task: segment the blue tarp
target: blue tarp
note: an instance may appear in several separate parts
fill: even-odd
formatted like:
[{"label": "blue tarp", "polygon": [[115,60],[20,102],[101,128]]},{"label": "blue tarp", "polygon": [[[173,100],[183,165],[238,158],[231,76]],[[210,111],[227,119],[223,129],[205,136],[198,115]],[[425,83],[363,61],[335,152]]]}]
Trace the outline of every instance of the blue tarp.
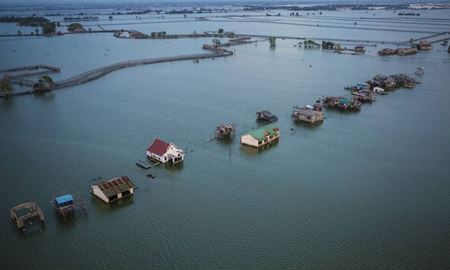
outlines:
[{"label": "blue tarp", "polygon": [[66,194],[55,198],[55,200],[58,205],[69,204],[73,202],[73,196],[70,194]]}]

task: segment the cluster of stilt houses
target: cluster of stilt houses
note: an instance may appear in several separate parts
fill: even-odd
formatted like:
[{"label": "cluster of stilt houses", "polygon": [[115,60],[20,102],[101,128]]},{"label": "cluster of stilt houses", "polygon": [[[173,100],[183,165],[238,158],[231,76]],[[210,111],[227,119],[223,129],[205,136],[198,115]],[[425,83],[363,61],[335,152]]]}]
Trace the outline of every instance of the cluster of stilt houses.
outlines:
[{"label": "cluster of stilt houses", "polygon": [[[374,94],[386,94],[386,92],[400,87],[413,88],[417,82],[412,78],[404,74],[389,75],[378,75],[369,81],[344,88],[351,91],[351,96],[329,96],[319,99],[312,105],[294,106],[291,116],[294,122],[302,122],[310,124],[322,123],[325,118],[323,108],[333,108],[345,111],[359,111],[362,103],[375,101]],[[260,148],[278,141],[280,137],[280,129],[273,124],[279,118],[267,110],[256,112],[256,121],[261,125],[257,128],[245,133],[240,136],[240,144],[247,146]],[[91,186],[91,193],[100,200],[107,204],[133,196],[136,186],[127,176],[121,176],[99,181]],[[184,162],[185,151],[172,143],[156,138],[146,150],[146,156],[154,165],[165,164],[176,164]],[[44,224],[44,214],[41,208],[34,202],[28,202],[17,205],[10,210],[11,219],[21,231],[26,231],[29,225],[36,223]],[[65,218],[79,211],[84,212],[87,206],[81,196],[75,196],[69,193],[62,193],[53,197],[51,202],[56,212],[61,216]],[[225,123],[216,127],[215,138],[220,141],[233,139],[236,129],[234,123]],[[135,164],[144,169],[151,169],[150,165],[142,160]],[[415,75],[423,75],[423,68],[418,68]],[[153,174],[148,174],[149,177],[154,178]]]}]

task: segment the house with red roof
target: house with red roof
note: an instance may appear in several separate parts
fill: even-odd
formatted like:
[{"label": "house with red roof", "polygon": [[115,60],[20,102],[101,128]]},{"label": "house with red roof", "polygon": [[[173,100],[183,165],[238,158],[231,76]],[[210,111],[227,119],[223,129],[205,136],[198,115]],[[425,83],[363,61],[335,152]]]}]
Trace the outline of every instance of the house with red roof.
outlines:
[{"label": "house with red roof", "polygon": [[185,153],[182,149],[177,148],[177,146],[172,143],[168,143],[160,139],[156,138],[147,150],[147,157],[152,160],[155,160],[162,163],[168,163],[166,162],[176,163],[183,162]]}]

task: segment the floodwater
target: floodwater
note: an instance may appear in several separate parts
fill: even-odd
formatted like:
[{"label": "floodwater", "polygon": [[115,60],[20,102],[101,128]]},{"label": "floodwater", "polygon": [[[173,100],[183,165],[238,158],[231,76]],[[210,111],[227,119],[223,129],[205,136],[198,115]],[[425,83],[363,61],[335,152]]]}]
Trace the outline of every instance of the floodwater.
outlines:
[{"label": "floodwater", "polygon": [[[377,57],[376,52],[380,47],[367,47],[367,55],[342,55],[322,50],[310,50],[294,47],[295,40],[277,40],[277,47],[271,50],[267,42],[233,47],[233,57],[142,66],[118,71],[89,83],[37,97],[27,96],[0,101],[0,173],[3,187],[0,192],[0,244],[2,255],[2,269],[155,269],[256,269],[448,269],[450,238],[450,94],[449,90],[450,54],[438,42],[431,51],[403,57]],[[62,79],[91,69],[123,60],[200,53],[202,43],[209,43],[211,39],[153,40],[133,40],[115,39],[109,33],[45,38],[0,38],[0,68],[44,63],[61,67],[62,71],[54,79]],[[425,72],[416,88],[397,90],[354,113],[327,111],[325,123],[315,127],[294,124],[289,117],[293,105],[310,104],[324,95],[343,95],[345,86],[367,80],[379,73],[389,74],[404,73],[414,76],[415,67],[425,67]],[[326,28],[262,23],[186,21],[188,22],[110,26],[106,28],[130,28],[148,32],[165,30],[169,33],[215,30],[220,27],[237,32],[390,40],[406,40],[428,34]],[[235,122],[239,134],[255,128],[255,111],[268,109],[279,116],[280,142],[260,152],[239,145],[239,135],[230,144],[212,140],[216,126],[223,122]],[[138,168],[134,162],[145,158],[145,150],[155,137],[173,142],[187,151],[183,167],[175,168],[153,167],[148,171]],[[138,187],[133,199],[109,206],[92,197],[88,190],[96,177],[109,177],[128,175]],[[9,218],[9,208],[24,201],[36,201],[46,213],[45,230],[20,234]],[[87,214],[64,220],[57,217],[49,203],[53,193],[64,191],[83,196],[87,203]],[[350,17],[350,26],[363,12],[324,12],[323,16]],[[449,11],[429,11],[420,18],[448,18]],[[16,26],[2,24],[0,32],[17,32]],[[444,26],[436,26],[430,32],[446,31],[450,23],[444,20]],[[405,23],[401,29],[420,29],[416,24]],[[377,11],[379,17],[394,16],[387,12]],[[156,175],[155,179],[146,178],[147,172]],[[394,27],[386,22],[376,22],[382,26]],[[284,16],[283,21],[295,20]]]}]

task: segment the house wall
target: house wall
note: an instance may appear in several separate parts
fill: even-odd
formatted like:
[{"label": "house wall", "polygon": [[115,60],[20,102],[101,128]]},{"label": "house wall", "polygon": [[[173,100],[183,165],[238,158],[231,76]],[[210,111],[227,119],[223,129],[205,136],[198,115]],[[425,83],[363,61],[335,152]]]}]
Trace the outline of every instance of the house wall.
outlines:
[{"label": "house wall", "polygon": [[[181,160],[184,160],[184,156],[185,154],[182,150],[182,149],[177,148],[174,144],[170,144],[170,145],[166,154],[169,156],[170,155],[177,158],[181,158]],[[176,162],[180,162],[179,160]]]},{"label": "house wall", "polygon": [[278,139],[280,134],[278,130],[276,134],[276,136],[275,134],[272,138],[266,137],[267,139],[267,143],[272,142]]},{"label": "house wall", "polygon": [[167,154],[168,154],[178,157],[179,154],[182,156],[184,155],[180,153],[179,153],[179,149],[175,147],[172,143],[168,149]]},{"label": "house wall", "polygon": [[241,138],[241,144],[250,145],[248,146],[258,147],[258,140],[251,136],[252,135],[246,134],[248,135],[243,135]]},{"label": "house wall", "polygon": [[102,200],[107,203],[109,202],[109,200],[104,194],[98,186],[92,186],[92,190],[93,194]]},{"label": "house wall", "polygon": [[273,137],[267,136],[266,136],[264,140],[260,142],[255,138],[248,134],[241,137],[241,144],[243,144],[259,148],[260,147],[276,140],[279,138],[279,130]]},{"label": "house wall", "polygon": [[159,156],[153,153],[150,153],[148,150],[147,153],[147,157],[158,160],[159,161],[163,163],[168,161],[166,160],[165,159],[166,156],[165,155],[161,156]]},{"label": "house wall", "polygon": [[314,118],[312,117],[311,116],[308,120],[308,116],[300,114],[298,117],[299,120],[306,122],[312,123],[314,122]]}]

